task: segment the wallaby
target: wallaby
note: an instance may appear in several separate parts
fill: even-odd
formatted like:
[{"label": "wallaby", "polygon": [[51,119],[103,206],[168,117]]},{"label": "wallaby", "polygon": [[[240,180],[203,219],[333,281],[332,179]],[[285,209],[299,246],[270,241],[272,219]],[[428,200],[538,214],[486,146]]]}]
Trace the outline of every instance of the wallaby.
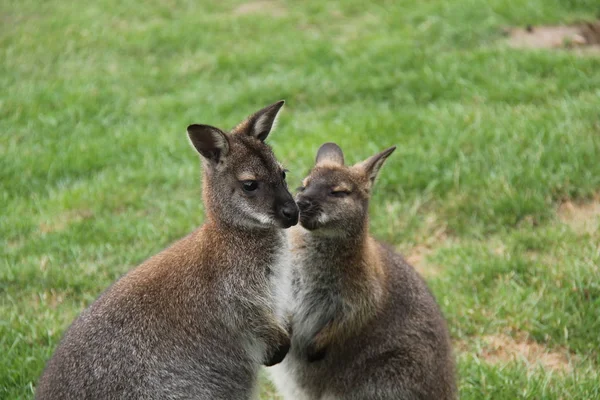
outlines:
[{"label": "wallaby", "polygon": [[287,322],[276,311],[275,297],[289,257],[284,229],[297,224],[298,210],[285,182],[285,171],[264,142],[284,101],[280,101],[257,112],[228,133],[208,125],[192,125],[187,128],[189,140],[203,158],[203,198],[205,206],[205,222],[200,228],[143,263],[116,282],[77,318],[66,333],[40,379],[36,398],[64,400],[103,399],[250,399],[254,394],[256,377],[261,364],[272,365],[282,361],[290,346]]},{"label": "wallaby", "polygon": [[454,362],[446,323],[430,291],[415,270],[392,248],[373,239],[368,233],[368,209],[372,188],[379,169],[396,147],[390,148],[353,166],[345,166],[342,150],[335,143],[326,143],[319,149],[315,166],[303,183],[296,198],[300,211],[300,225],[290,233],[293,269],[290,273],[292,292],[292,346],[284,362],[270,369],[274,382],[286,400],[364,399],[372,400],[423,399],[442,400],[455,398]]}]

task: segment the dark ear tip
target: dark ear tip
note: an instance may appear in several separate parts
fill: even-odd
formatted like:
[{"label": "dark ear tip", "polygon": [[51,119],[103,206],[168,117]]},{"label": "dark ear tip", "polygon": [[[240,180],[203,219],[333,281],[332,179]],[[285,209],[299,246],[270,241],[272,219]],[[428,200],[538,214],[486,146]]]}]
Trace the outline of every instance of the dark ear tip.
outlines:
[{"label": "dark ear tip", "polygon": [[220,131],[219,129],[209,125],[201,124],[192,124],[187,127],[187,131],[189,135],[204,135],[209,133],[213,131]]},{"label": "dark ear tip", "polygon": [[272,107],[278,110],[285,104],[285,100],[279,100],[270,107]]},{"label": "dark ear tip", "polygon": [[202,127],[202,125],[198,124],[192,124],[187,127],[187,132],[189,133],[193,133],[199,131]]},{"label": "dark ear tip", "polygon": [[395,146],[393,146],[384,150],[380,153],[380,156],[386,158],[392,154],[396,149],[397,147]]}]

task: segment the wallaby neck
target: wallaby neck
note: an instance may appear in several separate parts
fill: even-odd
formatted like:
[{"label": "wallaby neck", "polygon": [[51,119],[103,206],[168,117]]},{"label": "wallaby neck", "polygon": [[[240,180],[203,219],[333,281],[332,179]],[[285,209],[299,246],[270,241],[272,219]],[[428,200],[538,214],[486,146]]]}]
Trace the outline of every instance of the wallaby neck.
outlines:
[{"label": "wallaby neck", "polygon": [[313,257],[324,258],[330,258],[340,260],[354,260],[358,261],[367,256],[369,235],[368,230],[368,223],[364,223],[357,231],[345,236],[335,236],[325,235],[318,232],[305,231],[304,240]]},{"label": "wallaby neck", "polygon": [[208,213],[203,227],[203,231],[208,233],[214,238],[220,238],[227,247],[231,246],[242,247],[254,252],[268,251],[270,249],[274,249],[282,244],[284,239],[284,231],[275,227],[262,229],[233,225],[223,221],[214,218]]}]

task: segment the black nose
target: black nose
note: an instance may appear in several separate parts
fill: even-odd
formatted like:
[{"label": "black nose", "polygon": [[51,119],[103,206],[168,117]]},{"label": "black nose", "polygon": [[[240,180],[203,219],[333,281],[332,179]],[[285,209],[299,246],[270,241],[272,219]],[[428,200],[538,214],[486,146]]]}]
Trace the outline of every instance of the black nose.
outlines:
[{"label": "black nose", "polygon": [[288,202],[280,209],[280,213],[284,220],[290,224],[290,226],[297,224],[298,220],[299,211],[298,208],[294,202]]}]

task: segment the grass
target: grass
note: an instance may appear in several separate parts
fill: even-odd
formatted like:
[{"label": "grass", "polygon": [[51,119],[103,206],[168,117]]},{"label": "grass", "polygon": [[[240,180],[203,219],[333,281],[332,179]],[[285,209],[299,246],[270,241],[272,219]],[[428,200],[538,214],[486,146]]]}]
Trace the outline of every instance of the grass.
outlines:
[{"label": "grass", "polygon": [[[572,22],[593,18],[598,11],[597,0],[474,1],[326,2],[321,1],[240,3],[236,1],[204,2],[177,0],[140,2],[105,0],[75,6],[67,1],[4,0],[0,5],[0,244],[0,399],[30,399],[39,374],[67,326],[112,281],[202,222],[198,160],[185,139],[185,126],[195,122],[231,127],[242,117],[283,97],[289,103],[270,142],[289,170],[290,187],[295,187],[309,168],[320,143],[336,140],[345,151],[347,160],[357,161],[395,143],[399,148],[382,170],[372,205],[371,231],[410,256],[419,248],[424,253],[416,267],[423,271],[448,320],[456,348],[461,399],[527,399],[600,398],[600,229],[582,229],[575,219],[597,220],[598,214],[559,213],[559,205],[568,201],[577,209],[600,200],[600,56],[581,56],[565,51],[523,51],[508,48],[500,34],[504,26]],[[262,399],[276,398],[265,380]]]}]

